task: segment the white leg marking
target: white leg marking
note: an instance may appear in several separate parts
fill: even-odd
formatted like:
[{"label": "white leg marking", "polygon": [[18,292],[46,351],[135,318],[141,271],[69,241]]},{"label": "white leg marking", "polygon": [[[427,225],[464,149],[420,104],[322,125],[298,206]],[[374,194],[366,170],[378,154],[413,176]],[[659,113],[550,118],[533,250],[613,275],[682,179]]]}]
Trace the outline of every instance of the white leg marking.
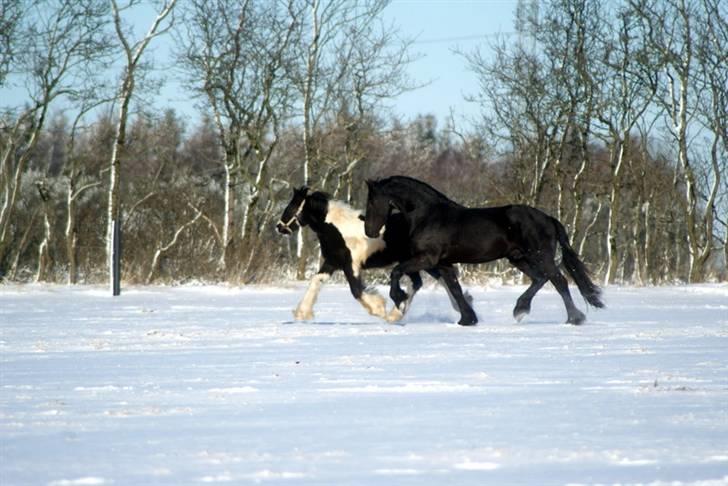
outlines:
[{"label": "white leg marking", "polygon": [[400,309],[396,306],[395,305],[386,317],[387,322],[396,322],[402,319],[404,315]]},{"label": "white leg marking", "polygon": [[382,318],[386,318],[386,304],[384,298],[376,292],[364,292],[359,300],[363,307],[372,315]]},{"label": "white leg marking", "polygon": [[308,288],[301,301],[293,312],[295,320],[308,320],[313,319],[314,315],[313,311],[313,307],[316,301],[322,285],[331,275],[323,272],[315,275],[311,280]]}]

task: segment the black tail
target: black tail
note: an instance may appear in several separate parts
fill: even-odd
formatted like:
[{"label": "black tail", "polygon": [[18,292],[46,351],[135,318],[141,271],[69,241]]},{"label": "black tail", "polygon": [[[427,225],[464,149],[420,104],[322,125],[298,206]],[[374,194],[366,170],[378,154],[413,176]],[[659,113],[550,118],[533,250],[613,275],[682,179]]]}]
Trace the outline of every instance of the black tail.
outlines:
[{"label": "black tail", "polygon": [[604,308],[605,304],[601,300],[601,289],[591,281],[589,274],[585,266],[571,246],[564,226],[556,219],[552,218],[556,228],[558,236],[558,240],[561,246],[564,266],[569,274],[575,282],[580,292],[587,302],[593,306],[599,308]]}]

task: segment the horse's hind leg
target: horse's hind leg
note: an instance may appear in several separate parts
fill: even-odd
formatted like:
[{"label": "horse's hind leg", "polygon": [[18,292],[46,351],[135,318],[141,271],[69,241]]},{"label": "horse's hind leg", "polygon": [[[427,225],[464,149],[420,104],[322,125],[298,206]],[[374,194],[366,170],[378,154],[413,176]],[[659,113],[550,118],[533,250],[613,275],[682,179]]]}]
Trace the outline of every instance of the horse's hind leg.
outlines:
[{"label": "horse's hind leg", "polygon": [[585,321],[586,317],[581,311],[577,309],[570,294],[567,280],[560,271],[554,262],[544,262],[544,272],[562,298],[567,311],[567,323],[578,325],[582,324]]},{"label": "horse's hind leg", "polygon": [[515,307],[513,311],[514,318],[520,322],[524,316],[530,313],[531,302],[536,293],[543,287],[548,280],[543,274],[533,269],[525,259],[509,259],[510,263],[520,270],[530,278],[532,282],[528,288],[518,299]]}]

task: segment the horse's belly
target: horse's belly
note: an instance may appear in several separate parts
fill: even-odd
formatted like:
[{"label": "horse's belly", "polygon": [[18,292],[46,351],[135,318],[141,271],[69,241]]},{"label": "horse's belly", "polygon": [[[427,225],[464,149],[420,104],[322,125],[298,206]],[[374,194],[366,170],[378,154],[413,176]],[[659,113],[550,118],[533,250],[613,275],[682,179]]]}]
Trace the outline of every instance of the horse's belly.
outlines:
[{"label": "horse's belly", "polygon": [[493,261],[505,257],[508,247],[505,241],[498,240],[487,241],[481,240],[470,242],[460,242],[450,246],[444,253],[441,259],[448,263],[483,263]]}]

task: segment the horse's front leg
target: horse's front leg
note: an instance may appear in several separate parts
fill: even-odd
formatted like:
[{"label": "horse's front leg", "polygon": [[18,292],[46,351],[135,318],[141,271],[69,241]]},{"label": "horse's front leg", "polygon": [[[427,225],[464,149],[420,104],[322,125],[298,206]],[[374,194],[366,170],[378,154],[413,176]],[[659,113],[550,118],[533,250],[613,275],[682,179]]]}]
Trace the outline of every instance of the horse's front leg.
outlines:
[{"label": "horse's front leg", "polygon": [[443,265],[438,268],[449,294],[456,304],[461,315],[461,319],[458,323],[463,326],[474,325],[477,323],[477,317],[475,313],[462,290],[457,277],[457,271],[452,265]]},{"label": "horse's front leg", "polygon": [[313,308],[321,288],[322,284],[330,278],[331,274],[335,271],[335,267],[325,262],[324,263],[317,274],[312,277],[307,290],[302,299],[293,312],[295,320],[310,320],[314,318]]},{"label": "horse's front leg", "polygon": [[401,304],[401,307],[394,306],[388,314],[386,318],[388,322],[395,322],[402,319],[409,308],[414,297],[417,292],[423,285],[422,279],[418,271],[414,273],[408,273],[407,276],[410,282],[410,285],[406,285],[405,293],[407,296],[406,300]]},{"label": "horse's front leg", "polygon": [[412,274],[417,272],[435,267],[438,259],[432,255],[427,254],[423,254],[414,257],[409,260],[400,263],[393,268],[390,277],[390,297],[400,311],[404,311],[404,304],[407,300],[407,293],[402,290],[400,286],[400,279],[405,274]]},{"label": "horse's front leg", "polygon": [[375,291],[371,291],[367,292],[359,272],[355,273],[353,269],[347,266],[344,271],[346,277],[352,294],[361,304],[365,308],[369,314],[382,318],[386,318],[386,301]]}]

